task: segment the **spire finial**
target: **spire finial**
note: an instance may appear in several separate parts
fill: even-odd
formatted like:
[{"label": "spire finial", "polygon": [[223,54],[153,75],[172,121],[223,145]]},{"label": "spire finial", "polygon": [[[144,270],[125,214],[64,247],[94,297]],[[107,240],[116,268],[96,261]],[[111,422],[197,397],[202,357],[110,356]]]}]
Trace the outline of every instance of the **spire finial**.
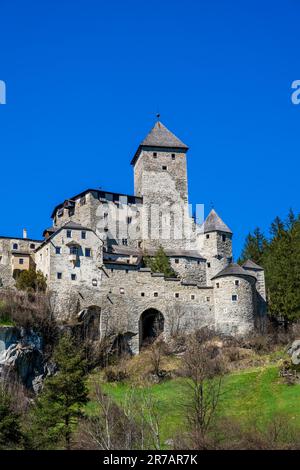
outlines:
[{"label": "spire finial", "polygon": [[157,113],[156,116],[157,117],[157,121],[159,121],[160,117],[160,113]]}]

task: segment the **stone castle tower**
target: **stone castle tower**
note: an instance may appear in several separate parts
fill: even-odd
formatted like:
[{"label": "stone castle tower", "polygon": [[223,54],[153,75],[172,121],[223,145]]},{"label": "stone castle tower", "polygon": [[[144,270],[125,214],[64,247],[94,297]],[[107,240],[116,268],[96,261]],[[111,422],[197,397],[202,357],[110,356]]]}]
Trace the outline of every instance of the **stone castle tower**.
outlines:
[{"label": "stone castle tower", "polygon": [[186,154],[189,148],[162,124],[159,120],[151,131],[139,146],[131,162],[134,168],[134,184],[135,194],[143,198],[143,216],[142,233],[143,245],[145,249],[161,245],[165,248],[189,248],[191,225],[188,209],[188,194],[187,173]]}]

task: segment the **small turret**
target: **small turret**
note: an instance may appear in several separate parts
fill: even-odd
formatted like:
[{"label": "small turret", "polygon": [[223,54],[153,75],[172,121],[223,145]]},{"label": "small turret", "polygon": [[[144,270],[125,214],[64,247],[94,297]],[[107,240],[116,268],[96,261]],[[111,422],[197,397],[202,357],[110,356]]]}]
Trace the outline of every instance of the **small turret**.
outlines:
[{"label": "small turret", "polygon": [[211,285],[211,278],[219,272],[232,261],[232,231],[221,219],[213,208],[200,229],[201,241],[199,245],[199,249],[207,260],[207,279],[208,285]]},{"label": "small turret", "polygon": [[264,316],[267,307],[266,302],[266,293],[265,278],[264,269],[260,266],[252,261],[253,260],[248,259],[242,266],[245,271],[252,275],[256,277],[257,281],[256,285],[257,297],[257,312],[260,316]]},{"label": "small turret", "polygon": [[244,335],[253,330],[255,319],[254,313],[255,309],[255,295],[254,297],[256,279],[255,276],[249,273],[237,264],[232,263],[212,278],[214,290],[215,324],[215,329],[226,334],[235,335]]}]

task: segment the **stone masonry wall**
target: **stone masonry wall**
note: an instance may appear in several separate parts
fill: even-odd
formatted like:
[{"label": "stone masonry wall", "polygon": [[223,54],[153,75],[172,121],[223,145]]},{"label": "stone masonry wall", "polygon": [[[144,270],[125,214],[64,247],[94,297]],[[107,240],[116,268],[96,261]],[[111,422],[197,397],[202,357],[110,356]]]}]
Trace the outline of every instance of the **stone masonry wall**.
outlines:
[{"label": "stone masonry wall", "polygon": [[[255,296],[255,280],[249,277],[235,276],[219,277],[213,281],[214,293],[215,315],[215,328],[223,333],[239,335],[243,335],[248,333],[253,330],[254,326]],[[233,294],[237,296],[237,300],[235,302],[232,298]],[[236,281],[238,281],[238,285],[236,285]]]},{"label": "stone masonry wall", "polygon": [[143,245],[145,249],[150,248],[157,247],[161,245],[165,248],[173,248],[189,249],[191,244],[192,225],[192,221],[189,214],[187,186],[186,156],[184,152],[176,152],[171,149],[165,149],[149,148],[149,150],[142,150],[134,168],[135,193],[143,197],[143,209],[142,232]]},{"label": "stone masonry wall", "polygon": [[[15,283],[13,276],[13,262],[14,252],[29,254],[34,258],[34,250],[39,246],[41,242],[33,240],[28,239],[12,238],[0,238],[0,278],[2,281],[2,287],[12,287]],[[13,248],[15,244],[18,248]],[[18,255],[19,259],[22,255]],[[20,269],[22,269],[22,265],[20,265]]]}]

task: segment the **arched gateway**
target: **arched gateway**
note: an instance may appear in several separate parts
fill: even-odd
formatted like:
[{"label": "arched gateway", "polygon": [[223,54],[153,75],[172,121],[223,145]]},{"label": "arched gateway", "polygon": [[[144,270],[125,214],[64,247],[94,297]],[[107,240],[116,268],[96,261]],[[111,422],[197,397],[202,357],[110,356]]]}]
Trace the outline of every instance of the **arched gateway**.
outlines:
[{"label": "arched gateway", "polygon": [[150,308],[145,310],[140,317],[139,324],[139,342],[140,348],[154,341],[156,337],[162,333],[164,329],[164,318],[161,312],[154,308]]}]

